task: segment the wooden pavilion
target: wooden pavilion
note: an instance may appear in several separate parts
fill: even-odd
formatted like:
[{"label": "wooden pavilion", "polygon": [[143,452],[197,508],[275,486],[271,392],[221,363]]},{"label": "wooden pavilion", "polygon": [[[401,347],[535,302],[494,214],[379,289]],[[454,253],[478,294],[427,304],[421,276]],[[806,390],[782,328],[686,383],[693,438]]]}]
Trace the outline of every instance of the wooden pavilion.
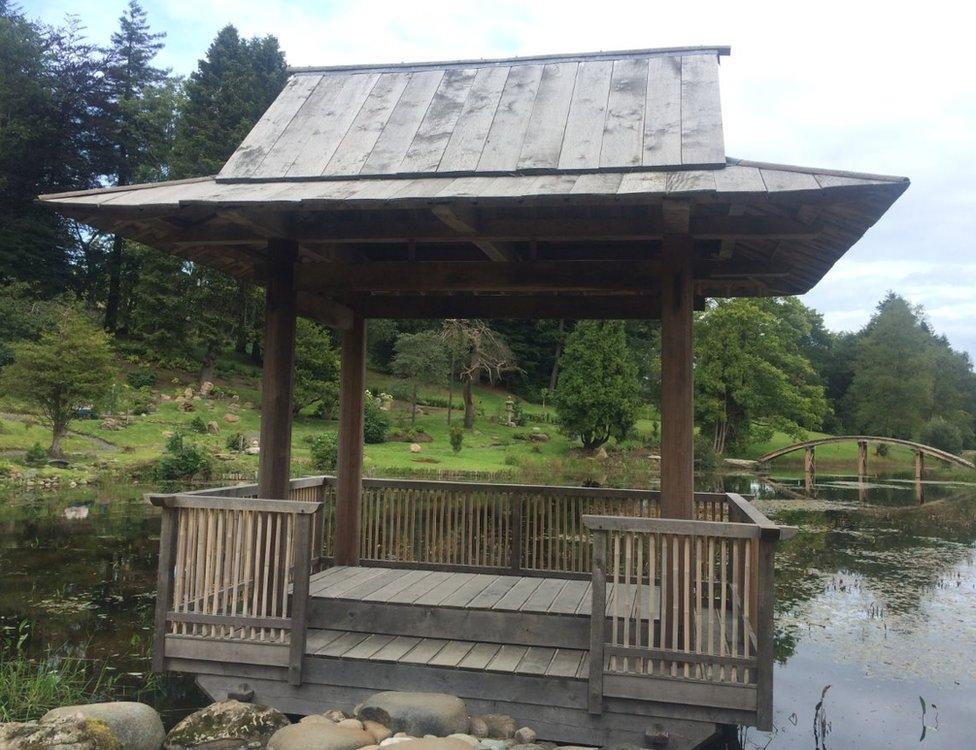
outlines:
[{"label": "wooden pavilion", "polygon": [[[216,177],[42,196],[42,202],[79,220],[267,288],[259,484],[152,498],[163,510],[154,666],[190,672],[216,698],[242,691],[297,714],[355,702],[375,689],[422,689],[458,693],[477,711],[503,711],[531,724],[547,739],[601,744],[611,739],[694,747],[724,722],[772,727],[773,553],[783,531],[737,495],[693,491],[692,315],[707,297],[795,295],[809,290],[907,188],[907,179],[750,162],[725,156],[718,79],[719,61],[729,48],[700,47],[488,60],[300,69]],[[661,492],[367,479],[361,475],[366,322],[369,318],[659,318],[662,326]],[[289,479],[295,321],[302,314],[342,331],[339,463],[336,477]]]}]

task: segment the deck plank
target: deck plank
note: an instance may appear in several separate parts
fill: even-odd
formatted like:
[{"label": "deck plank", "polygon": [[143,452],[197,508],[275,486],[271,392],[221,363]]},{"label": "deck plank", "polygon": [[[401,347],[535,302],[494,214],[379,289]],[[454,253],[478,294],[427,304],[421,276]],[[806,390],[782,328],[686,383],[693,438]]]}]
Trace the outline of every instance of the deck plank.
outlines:
[{"label": "deck plank", "polygon": [[465,607],[475,597],[491,584],[499,576],[488,574],[476,574],[473,578],[463,585],[453,594],[442,601],[440,606],[453,607]]},{"label": "deck plank", "polygon": [[488,664],[499,650],[502,645],[487,643],[477,643],[465,656],[458,664],[458,668],[481,670],[485,669]]},{"label": "deck plank", "polygon": [[550,606],[562,589],[569,582],[565,579],[554,579],[546,578],[518,611],[527,612],[547,612]]},{"label": "deck plank", "polygon": [[376,661],[393,662],[397,661],[418,644],[422,639],[418,637],[408,636],[396,636],[392,640],[373,655],[372,660]]},{"label": "deck plank", "polygon": [[471,651],[475,644],[473,642],[461,641],[450,641],[433,657],[427,663],[431,666],[441,666],[454,667]]},{"label": "deck plank", "polygon": [[306,637],[306,654],[313,654],[338,638],[346,631],[330,630],[317,630],[309,630]]},{"label": "deck plank", "polygon": [[557,649],[555,654],[550,663],[546,673],[547,676],[572,678],[576,676],[582,659],[586,652],[580,650],[568,649]]},{"label": "deck plank", "polygon": [[418,598],[431,590],[438,584],[449,578],[453,574],[442,571],[433,571],[430,575],[426,576],[386,600],[391,603],[400,603],[407,604],[412,603]]},{"label": "deck plank", "polygon": [[513,576],[500,576],[490,584],[479,594],[472,599],[466,606],[473,609],[490,609],[496,603],[516,584],[519,579]]},{"label": "deck plank", "polygon": [[364,597],[362,601],[386,602],[392,596],[427,576],[433,571],[426,570],[407,570],[402,572],[401,576],[382,588]]},{"label": "deck plank", "polygon": [[316,651],[316,655],[338,657],[343,655],[363,641],[370,635],[366,633],[350,632],[345,632],[341,636],[322,648]]},{"label": "deck plank", "polygon": [[343,573],[333,578],[328,579],[327,585],[316,591],[314,595],[332,598],[342,598],[342,594],[360,584],[385,572],[382,568],[347,568]]},{"label": "deck plank", "polygon": [[475,573],[455,573],[418,598],[413,602],[415,605],[428,606],[432,606],[440,604],[446,598],[458,591],[459,588],[474,577]]},{"label": "deck plank", "polygon": [[540,578],[532,578],[522,577],[518,581],[501,599],[491,607],[495,610],[517,612],[541,584],[544,579]]},{"label": "deck plank", "polygon": [[387,572],[369,579],[349,590],[342,597],[348,599],[360,600],[365,596],[389,584],[403,575],[402,571],[392,569]]},{"label": "deck plank", "polygon": [[369,659],[373,657],[375,653],[392,641],[395,637],[390,635],[372,634],[343,655],[343,658],[354,659]]},{"label": "deck plank", "polygon": [[576,611],[584,595],[588,590],[588,581],[568,581],[549,607],[548,612],[556,614],[574,614]]},{"label": "deck plank", "polygon": [[449,641],[441,639],[424,638],[417,645],[398,660],[399,663],[427,664]]},{"label": "deck plank", "polygon": [[545,675],[556,653],[556,649],[545,647],[529,647],[527,651],[515,669],[516,674]]},{"label": "deck plank", "polygon": [[513,672],[529,648],[525,646],[503,645],[486,667],[486,671],[501,672]]}]

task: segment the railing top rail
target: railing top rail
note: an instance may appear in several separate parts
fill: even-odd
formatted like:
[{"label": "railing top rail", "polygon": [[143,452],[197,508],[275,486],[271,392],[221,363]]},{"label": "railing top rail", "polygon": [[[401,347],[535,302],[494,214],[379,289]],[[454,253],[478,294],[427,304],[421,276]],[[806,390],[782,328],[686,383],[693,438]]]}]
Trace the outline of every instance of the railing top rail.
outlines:
[{"label": "railing top rail", "polygon": [[295,514],[300,515],[312,515],[322,507],[322,502],[287,500],[272,500],[268,499],[197,495],[184,493],[173,495],[154,497],[154,504],[167,508],[176,509],[205,509],[228,510],[244,510]]},{"label": "railing top rail", "polygon": [[606,516],[584,515],[582,518],[584,526],[591,531],[611,531],[634,532],[663,533],[734,538],[760,538],[761,528],[751,523],[739,523],[719,521],[704,521],[685,519],[661,518],[640,518],[621,516]]}]

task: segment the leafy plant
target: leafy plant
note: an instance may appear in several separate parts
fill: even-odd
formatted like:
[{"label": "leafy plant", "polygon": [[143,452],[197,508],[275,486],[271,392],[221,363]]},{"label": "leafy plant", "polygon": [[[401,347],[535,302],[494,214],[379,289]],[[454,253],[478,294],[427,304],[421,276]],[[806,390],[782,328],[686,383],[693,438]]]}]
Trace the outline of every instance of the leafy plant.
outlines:
[{"label": "leafy plant", "polygon": [[326,432],[313,437],[311,442],[310,449],[313,467],[317,470],[322,471],[333,471],[336,469],[338,456],[338,434],[331,432]]},{"label": "leafy plant", "polygon": [[125,380],[133,389],[150,388],[155,387],[157,380],[157,374],[152,370],[146,368],[141,370],[133,370],[126,373]]},{"label": "leafy plant", "polygon": [[195,415],[189,424],[190,430],[198,434],[208,434],[208,428],[205,420],[199,415]]},{"label": "leafy plant", "polygon": [[464,435],[463,429],[457,425],[451,426],[450,435],[450,443],[454,453],[458,453],[461,451],[463,443]]},{"label": "leafy plant", "polygon": [[44,465],[47,460],[47,453],[43,447],[36,441],[26,452],[25,459],[25,464],[32,466],[37,466]]},{"label": "leafy plant", "polygon": [[166,481],[185,480],[197,478],[208,479],[212,474],[212,461],[210,456],[203,447],[184,441],[182,434],[176,433],[167,442],[164,454],[160,460],[157,469],[158,479]]},{"label": "leafy plant", "polygon": [[963,439],[961,431],[958,427],[942,417],[936,416],[929,420],[924,427],[920,435],[921,442],[951,453],[957,454],[963,449]]},{"label": "leafy plant", "polygon": [[365,399],[364,410],[364,442],[368,444],[377,444],[385,442],[390,426],[390,420],[386,412],[380,409],[370,395]]}]

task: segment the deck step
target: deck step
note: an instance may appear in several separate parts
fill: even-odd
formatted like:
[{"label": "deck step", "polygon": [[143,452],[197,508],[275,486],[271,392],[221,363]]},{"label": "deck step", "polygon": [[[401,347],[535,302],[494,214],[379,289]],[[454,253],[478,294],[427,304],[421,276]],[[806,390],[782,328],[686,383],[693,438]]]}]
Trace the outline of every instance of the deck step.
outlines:
[{"label": "deck step", "polygon": [[[394,636],[405,636],[538,647],[585,650],[589,643],[591,588],[590,581],[415,569],[395,569],[376,567],[333,567],[315,575],[310,584],[309,622],[312,627]],[[656,590],[646,585],[613,587],[611,583],[606,612],[631,613],[631,628],[640,628],[646,633],[650,617],[656,618],[656,612],[649,603],[656,600]]]},{"label": "deck step", "polygon": [[306,656],[417,665],[467,670],[576,679],[585,679],[588,675],[588,652],[580,649],[545,647],[487,642],[391,635],[343,630],[318,629],[307,631]]}]

